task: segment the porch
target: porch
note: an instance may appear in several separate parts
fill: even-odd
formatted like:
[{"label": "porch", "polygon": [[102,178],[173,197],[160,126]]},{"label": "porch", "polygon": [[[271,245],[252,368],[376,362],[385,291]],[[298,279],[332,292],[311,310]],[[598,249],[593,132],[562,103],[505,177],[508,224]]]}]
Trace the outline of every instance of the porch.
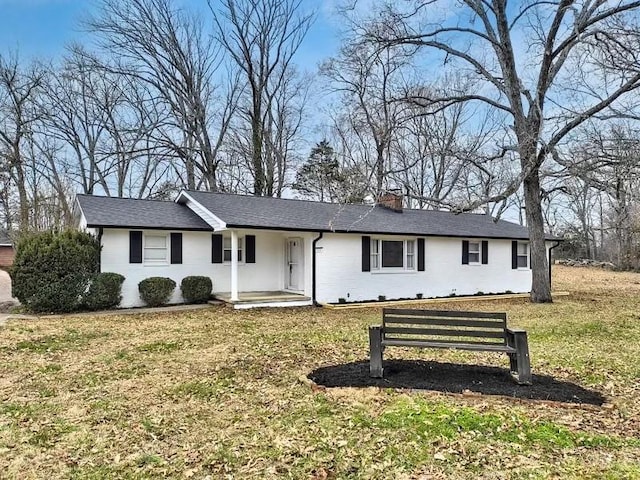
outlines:
[{"label": "porch", "polygon": [[232,296],[231,292],[221,292],[213,294],[215,299],[232,305],[237,309],[260,307],[302,306],[312,305],[312,298],[301,294],[284,291],[252,291],[250,292],[239,292],[237,295],[237,300],[232,300]]},{"label": "porch", "polygon": [[237,308],[249,308],[259,306],[300,306],[312,304],[312,260],[311,249],[314,236],[307,232],[276,232],[246,229],[227,229],[213,234],[211,278],[214,284],[213,297]]}]

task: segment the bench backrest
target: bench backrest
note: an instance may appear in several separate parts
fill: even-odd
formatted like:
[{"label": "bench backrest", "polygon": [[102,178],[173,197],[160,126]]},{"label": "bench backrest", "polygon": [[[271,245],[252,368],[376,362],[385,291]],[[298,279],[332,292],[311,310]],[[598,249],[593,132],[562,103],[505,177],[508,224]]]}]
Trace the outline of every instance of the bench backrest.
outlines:
[{"label": "bench backrest", "polygon": [[464,311],[447,311],[383,308],[383,338],[387,340],[428,341],[443,343],[475,343],[483,345],[506,345],[507,313],[474,312]]}]

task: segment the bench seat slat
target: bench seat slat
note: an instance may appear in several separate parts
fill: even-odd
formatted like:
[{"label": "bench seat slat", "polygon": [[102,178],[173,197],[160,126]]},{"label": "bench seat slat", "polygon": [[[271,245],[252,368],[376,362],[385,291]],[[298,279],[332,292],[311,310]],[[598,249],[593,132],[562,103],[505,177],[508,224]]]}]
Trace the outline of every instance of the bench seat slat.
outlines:
[{"label": "bench seat slat", "polygon": [[423,325],[446,326],[478,327],[481,328],[492,328],[504,330],[506,324],[502,321],[473,320],[449,318],[429,318],[426,315],[424,318],[414,317],[405,317],[385,316],[383,319],[383,324],[410,324]]},{"label": "bench seat slat", "polygon": [[435,348],[454,349],[478,351],[503,352],[510,353],[515,353],[516,349],[503,344],[495,344],[479,342],[464,342],[466,343],[441,341],[434,342],[430,341],[422,341],[388,338],[382,341],[382,346],[401,346],[425,348]]},{"label": "bench seat slat", "polygon": [[492,331],[480,330],[467,330],[424,328],[402,327],[392,327],[383,327],[383,335],[394,334],[420,335],[431,336],[464,337],[473,337],[484,338],[501,339],[505,339],[504,330],[496,330]]},{"label": "bench seat slat", "polygon": [[479,319],[483,318],[490,319],[498,319],[506,321],[506,313],[502,312],[483,312],[461,311],[447,311],[427,310],[429,311],[413,309],[390,309],[386,308],[382,310],[385,316],[390,315],[412,316],[443,317],[453,317]]}]

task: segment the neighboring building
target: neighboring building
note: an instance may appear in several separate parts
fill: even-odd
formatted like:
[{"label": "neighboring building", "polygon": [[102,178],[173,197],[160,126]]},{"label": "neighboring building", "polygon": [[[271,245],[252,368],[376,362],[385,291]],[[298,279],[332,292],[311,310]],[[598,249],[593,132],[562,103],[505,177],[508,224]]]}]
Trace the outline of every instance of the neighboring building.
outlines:
[{"label": "neighboring building", "polygon": [[8,233],[4,230],[0,230],[0,268],[5,268],[13,265],[15,254],[14,246],[12,241]]},{"label": "neighboring building", "polygon": [[[527,292],[532,288],[527,229],[519,225],[480,214],[463,214],[426,210],[402,210],[401,198],[387,194],[378,205],[347,205],[229,194],[182,191],[174,202],[77,195],[79,227],[95,232],[102,244],[101,270],[124,274],[122,308],[141,305],[137,286],[140,281],[151,276],[171,277],[178,284],[187,275],[203,275],[212,278],[214,294],[239,308],[258,305],[275,306],[374,300],[383,296],[388,300],[421,296],[425,298],[509,292]],[[181,303],[180,289],[176,288],[171,303]]]}]

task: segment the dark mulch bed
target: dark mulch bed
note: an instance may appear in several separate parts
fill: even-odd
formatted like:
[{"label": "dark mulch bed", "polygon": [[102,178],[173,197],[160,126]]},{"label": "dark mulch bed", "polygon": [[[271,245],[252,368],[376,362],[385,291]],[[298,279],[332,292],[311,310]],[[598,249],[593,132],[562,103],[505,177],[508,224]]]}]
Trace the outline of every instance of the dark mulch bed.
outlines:
[{"label": "dark mulch bed", "polygon": [[428,390],[449,393],[461,393],[468,391],[490,395],[499,395],[523,399],[552,401],[577,404],[587,404],[600,406],[606,402],[606,398],[597,391],[589,390],[574,383],[558,380],[546,375],[533,375],[533,386],[519,386],[511,377],[507,369],[497,367],[455,364],[415,360],[384,360],[384,379],[374,379],[369,376],[369,361],[362,361],[319,368],[309,374],[308,378],[317,384],[327,387],[372,387]]}]

